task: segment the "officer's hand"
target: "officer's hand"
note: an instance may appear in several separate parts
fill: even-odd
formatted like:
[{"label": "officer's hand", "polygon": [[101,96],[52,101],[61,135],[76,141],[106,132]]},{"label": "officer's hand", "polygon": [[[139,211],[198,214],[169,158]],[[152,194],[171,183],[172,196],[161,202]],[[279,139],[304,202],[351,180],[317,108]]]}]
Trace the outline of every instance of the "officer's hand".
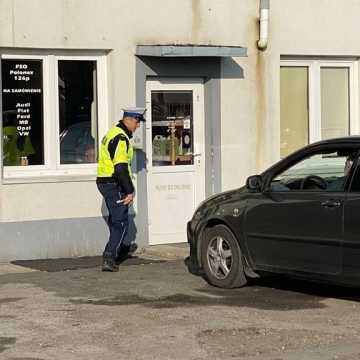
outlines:
[{"label": "officer's hand", "polygon": [[129,205],[132,201],[133,203],[134,198],[134,194],[127,194],[125,198],[121,200],[121,203],[124,205]]}]

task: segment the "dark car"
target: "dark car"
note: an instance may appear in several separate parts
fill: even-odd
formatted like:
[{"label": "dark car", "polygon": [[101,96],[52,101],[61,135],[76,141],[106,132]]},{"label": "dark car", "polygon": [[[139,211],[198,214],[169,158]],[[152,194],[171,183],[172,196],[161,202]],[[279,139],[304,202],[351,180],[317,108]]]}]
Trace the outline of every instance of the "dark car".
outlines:
[{"label": "dark car", "polygon": [[61,164],[68,164],[93,163],[96,161],[95,154],[95,142],[94,138],[91,133],[91,121],[83,121],[74,124],[70,126],[61,132],[60,137],[60,144]]},{"label": "dark car", "polygon": [[319,281],[355,286],[360,285],[360,137],[350,137],[328,140],[309,145],[280,161],[261,174],[249,177],[244,187],[213,196],[199,206],[188,225],[188,241],[190,245],[190,258],[193,269],[202,274],[211,285],[228,288],[245,286],[249,278],[257,277],[270,272]]}]

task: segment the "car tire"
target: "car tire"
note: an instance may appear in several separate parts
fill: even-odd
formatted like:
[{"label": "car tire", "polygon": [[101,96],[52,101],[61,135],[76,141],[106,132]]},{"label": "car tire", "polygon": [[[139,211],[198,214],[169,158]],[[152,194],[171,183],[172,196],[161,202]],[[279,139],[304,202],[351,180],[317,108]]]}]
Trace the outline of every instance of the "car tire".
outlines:
[{"label": "car tire", "polygon": [[224,225],[216,225],[216,226],[206,229],[201,244],[201,261],[205,280],[210,284],[222,288],[235,288],[244,286],[247,282],[244,270],[242,254],[237,240],[229,228]]}]

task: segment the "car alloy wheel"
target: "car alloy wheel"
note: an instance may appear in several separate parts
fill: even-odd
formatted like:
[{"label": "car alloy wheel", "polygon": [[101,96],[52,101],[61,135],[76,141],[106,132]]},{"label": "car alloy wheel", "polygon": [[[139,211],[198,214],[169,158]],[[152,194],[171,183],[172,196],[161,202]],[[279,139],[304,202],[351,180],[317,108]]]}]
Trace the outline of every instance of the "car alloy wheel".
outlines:
[{"label": "car alloy wheel", "polygon": [[220,280],[227,278],[231,271],[233,261],[233,257],[230,244],[228,243],[226,239],[220,236],[215,236],[209,243],[207,251],[207,259],[209,267],[214,277]]},{"label": "car alloy wheel", "polygon": [[244,286],[247,282],[244,270],[242,253],[237,239],[229,228],[223,224],[219,224],[214,226],[206,228],[203,234],[201,245],[201,262],[203,270],[204,278],[209,284],[223,288],[234,288]]}]

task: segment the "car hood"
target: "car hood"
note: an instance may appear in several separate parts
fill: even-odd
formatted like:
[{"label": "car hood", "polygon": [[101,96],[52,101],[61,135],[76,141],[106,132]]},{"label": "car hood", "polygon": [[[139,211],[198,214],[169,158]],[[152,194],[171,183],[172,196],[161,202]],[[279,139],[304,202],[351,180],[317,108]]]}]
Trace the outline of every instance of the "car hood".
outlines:
[{"label": "car hood", "polygon": [[204,209],[202,208],[212,207],[216,205],[225,201],[236,199],[238,199],[241,194],[245,193],[247,190],[245,186],[244,186],[240,188],[227,191],[217,194],[211,196],[202,202],[199,206],[197,210]]}]

